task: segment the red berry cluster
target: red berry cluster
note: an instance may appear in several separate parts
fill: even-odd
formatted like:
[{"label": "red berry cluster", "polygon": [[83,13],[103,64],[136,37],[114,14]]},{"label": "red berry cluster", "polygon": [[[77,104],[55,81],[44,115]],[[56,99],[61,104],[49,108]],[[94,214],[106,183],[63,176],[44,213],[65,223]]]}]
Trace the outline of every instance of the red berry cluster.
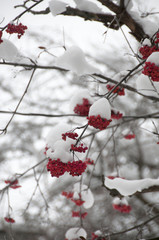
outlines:
[{"label": "red berry cluster", "polygon": [[108,176],[106,177],[112,180],[116,178],[115,176]]},{"label": "red berry cluster", "polygon": [[89,214],[87,212],[81,213],[79,212],[81,211],[72,211],[72,217],[81,217],[83,219]]},{"label": "red berry cluster", "polygon": [[76,140],[76,139],[78,136],[78,134],[73,132],[67,132],[62,134],[62,138],[65,142],[66,141],[66,137]]},{"label": "red berry cluster", "polygon": [[146,62],[145,61],[144,70],[141,72],[144,74],[150,77],[151,77],[152,81],[154,81],[159,82],[159,67],[154,64],[156,63]]},{"label": "red berry cluster", "polygon": [[[124,88],[118,87],[114,90],[113,89],[113,93],[115,93],[120,96],[121,96],[125,95],[125,91]],[[109,85],[109,84],[106,86],[109,92],[110,91],[114,88],[115,85]]]},{"label": "red berry cluster", "polygon": [[50,171],[51,176],[53,177],[57,177],[57,178],[61,176],[65,173],[67,168],[67,164],[62,162],[60,159],[55,160],[49,159],[47,166],[47,170]]},{"label": "red berry cluster", "polygon": [[3,32],[1,30],[0,33],[0,43],[2,43],[3,42],[2,37]]},{"label": "red berry cluster", "polygon": [[122,213],[129,213],[132,209],[130,205],[120,204],[113,204],[113,208],[116,210],[120,211]]},{"label": "red berry cluster", "polygon": [[147,59],[153,52],[155,52],[159,51],[159,48],[158,50],[157,46],[151,46],[153,47],[146,45],[144,46],[142,46],[139,50],[139,51],[141,54],[143,59]]},{"label": "red berry cluster", "polygon": [[83,204],[85,201],[84,202],[81,198],[81,194],[79,194],[79,199],[73,199],[73,193],[71,192],[66,193],[68,192],[62,192],[62,195],[66,197],[66,198],[71,200],[72,201],[78,206],[84,205]]},{"label": "red berry cluster", "polygon": [[128,134],[124,136],[124,138],[129,140],[134,139],[136,135],[134,134]]},{"label": "red berry cluster", "polygon": [[79,115],[82,116],[88,116],[89,110],[91,105],[88,99],[84,98],[83,97],[83,101],[82,104],[77,104],[74,109],[74,112]]},{"label": "red berry cluster", "polygon": [[83,162],[80,160],[78,161],[68,162],[67,165],[67,172],[69,172],[69,174],[73,176],[77,176],[82,175],[83,172],[85,172],[87,166],[85,162]]},{"label": "red berry cluster", "polygon": [[116,178],[118,178],[125,179],[125,178],[117,176],[108,176],[106,177],[112,180]]},{"label": "red berry cluster", "polygon": [[112,120],[110,120],[112,119],[108,120],[105,118],[101,118],[101,116],[99,115],[95,116],[93,116],[87,117],[88,121],[88,125],[93,126],[95,128],[102,130],[106,129],[108,125],[109,125]]},{"label": "red berry cluster", "polygon": [[73,192],[64,192],[63,190],[62,195],[64,196],[68,199],[72,199],[73,197]]},{"label": "red berry cluster", "polygon": [[4,218],[6,222],[11,223],[15,223],[15,220],[14,219],[9,217],[6,217]]},{"label": "red berry cluster", "polygon": [[100,236],[94,233],[92,233],[92,235],[91,240],[106,240],[106,238]]},{"label": "red berry cluster", "polygon": [[18,39],[20,39],[23,34],[24,34],[26,29],[27,29],[27,26],[23,25],[21,23],[17,25],[12,24],[8,24],[6,31],[6,32],[10,34],[17,33],[18,35]]},{"label": "red berry cluster", "polygon": [[113,110],[111,110],[111,118],[114,119],[118,120],[122,118],[123,114],[118,111],[116,112]]},{"label": "red berry cluster", "polygon": [[51,176],[53,177],[57,177],[57,178],[61,176],[66,172],[70,172],[68,173],[73,176],[78,176],[82,174],[85,170],[87,166],[86,163],[81,161],[82,160],[70,162],[67,163],[63,163],[60,159],[55,160],[49,159],[47,166],[47,170],[50,171]]},{"label": "red berry cluster", "polygon": [[143,59],[147,59],[153,52],[158,52],[159,50],[159,44],[158,46],[159,42],[159,31],[158,34],[157,32],[155,36],[153,36],[153,38],[151,40],[152,45],[151,46],[147,45],[142,46],[139,50],[139,51],[141,54]]},{"label": "red berry cluster", "polygon": [[94,165],[94,161],[89,158],[86,158],[85,163],[88,165]]},{"label": "red berry cluster", "polygon": [[71,150],[74,151],[82,153],[82,152],[85,153],[85,151],[89,148],[87,147],[83,147],[83,144],[80,144],[80,146],[74,146],[72,143],[71,146]]},{"label": "red berry cluster", "polygon": [[10,185],[9,187],[13,189],[16,189],[21,187],[22,186],[18,185],[18,180],[17,179],[12,181],[11,180],[7,180],[3,181],[7,184],[11,184]]},{"label": "red berry cluster", "polygon": [[72,199],[73,202],[78,206],[80,206],[84,204],[82,203],[86,202],[80,199]]}]

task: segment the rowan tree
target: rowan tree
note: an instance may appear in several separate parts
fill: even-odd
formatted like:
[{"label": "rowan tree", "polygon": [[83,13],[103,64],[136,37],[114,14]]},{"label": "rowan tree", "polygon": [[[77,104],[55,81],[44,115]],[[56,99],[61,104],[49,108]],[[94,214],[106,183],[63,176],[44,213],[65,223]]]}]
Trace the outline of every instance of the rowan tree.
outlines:
[{"label": "rowan tree", "polygon": [[13,19],[4,12],[0,25],[0,36],[1,100],[0,114],[1,148],[0,162],[1,166],[1,190],[0,239],[71,240],[81,239],[85,240],[158,239],[159,215],[158,200],[159,192],[158,166],[159,144],[158,122],[159,114],[158,110],[159,92],[159,32],[158,28],[159,16],[159,1],[129,0],[50,0],[20,0],[13,3]]}]

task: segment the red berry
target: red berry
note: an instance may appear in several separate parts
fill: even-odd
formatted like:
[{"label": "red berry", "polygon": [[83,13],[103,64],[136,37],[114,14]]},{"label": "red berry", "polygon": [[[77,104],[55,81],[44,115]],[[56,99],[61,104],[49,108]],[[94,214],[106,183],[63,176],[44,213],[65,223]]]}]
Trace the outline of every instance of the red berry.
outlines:
[{"label": "red berry", "polygon": [[113,119],[117,119],[118,120],[122,118],[123,114],[118,111],[116,112],[113,110],[111,110],[111,118]]},{"label": "red berry", "polygon": [[[118,87],[114,90],[113,89],[113,93],[115,93],[120,96],[126,95],[125,94],[124,88]],[[109,84],[106,86],[109,92],[110,91],[114,88],[115,85],[109,85]]]},{"label": "red berry", "polygon": [[14,219],[9,217],[6,217],[4,218],[6,222],[10,223],[14,223],[16,221]]},{"label": "red berry", "polygon": [[130,140],[135,138],[135,134],[128,134],[124,136],[124,138]]},{"label": "red berry", "polygon": [[76,139],[78,136],[78,134],[73,132],[67,132],[62,134],[62,138],[65,142],[66,141],[66,137],[76,140]]},{"label": "red berry", "polygon": [[120,211],[122,213],[128,213],[132,210],[131,206],[123,204],[120,204],[116,205],[118,204],[113,204],[113,208],[116,210]]},{"label": "red berry", "polygon": [[79,144],[81,145],[77,147],[78,146],[74,146],[72,143],[71,148],[72,149],[70,150],[79,152],[83,153],[81,152],[85,153],[85,151],[89,148],[87,147],[83,147],[83,144]]}]

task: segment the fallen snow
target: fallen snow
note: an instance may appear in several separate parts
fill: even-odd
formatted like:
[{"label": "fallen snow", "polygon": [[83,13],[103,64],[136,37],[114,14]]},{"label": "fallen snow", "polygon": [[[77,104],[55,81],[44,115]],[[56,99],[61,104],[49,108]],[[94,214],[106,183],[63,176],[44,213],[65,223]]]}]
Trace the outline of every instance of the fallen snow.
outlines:
[{"label": "fallen snow", "polygon": [[73,198],[77,199],[78,198],[79,198],[78,194],[81,193],[81,197],[83,201],[85,201],[82,206],[86,209],[91,208],[93,206],[94,202],[94,198],[92,193],[90,189],[88,189],[88,186],[83,184],[81,185],[80,183],[76,183],[75,185],[74,183],[74,194]]},{"label": "fallen snow", "polygon": [[93,99],[90,95],[88,90],[86,89],[79,89],[81,90],[77,90],[75,94],[73,95],[70,101],[70,109],[72,112],[77,104],[82,104],[83,102],[83,98],[89,99],[88,100],[91,104],[93,103]]},{"label": "fallen snow", "polygon": [[66,11],[67,4],[66,3],[59,0],[51,0],[49,3],[49,7],[51,12],[53,16],[55,16],[65,11]]},{"label": "fallen snow", "polygon": [[68,48],[63,55],[57,58],[56,63],[57,66],[74,72],[75,73],[80,76],[83,75],[88,74],[99,73],[99,70],[91,65],[86,61],[84,53],[80,48],[76,46],[71,46],[73,47]]},{"label": "fallen snow", "polygon": [[18,50],[14,44],[9,40],[3,38],[3,42],[0,45],[0,59],[2,59],[8,61],[13,61],[17,59],[20,55]]},{"label": "fallen snow", "polygon": [[98,5],[90,1],[86,0],[74,0],[74,1],[76,4],[76,8],[80,9],[78,10],[86,11],[94,13],[102,13],[102,9],[101,8],[97,6]]},{"label": "fallen snow", "polygon": [[159,82],[154,82],[154,81],[152,82],[150,78],[147,76],[143,74],[141,74],[137,79],[136,84],[137,86],[137,90],[142,93],[146,95],[151,96],[159,97],[158,92],[159,94]]},{"label": "fallen snow", "polygon": [[143,189],[146,189],[152,186],[159,186],[159,179],[155,179],[147,178],[140,180],[127,180],[119,178],[117,178],[113,179],[113,180],[106,177],[105,178],[105,182],[104,182],[106,187],[110,189],[115,189],[123,196],[128,196],[132,195],[137,192],[142,192]]},{"label": "fallen snow", "polygon": [[93,103],[93,104],[90,108],[89,112],[89,116],[95,116],[99,115],[103,118],[106,118],[108,121],[111,117],[111,107],[108,100],[104,98],[102,98],[100,99]]},{"label": "fallen snow", "polygon": [[67,231],[65,235],[66,239],[71,240],[73,240],[79,238],[81,235],[84,239],[85,237],[86,239],[87,235],[86,231],[82,228],[75,227],[77,228],[71,228],[68,230]]},{"label": "fallen snow", "polygon": [[146,62],[156,63],[154,64],[158,66],[159,66],[159,52],[154,52],[147,58]]}]

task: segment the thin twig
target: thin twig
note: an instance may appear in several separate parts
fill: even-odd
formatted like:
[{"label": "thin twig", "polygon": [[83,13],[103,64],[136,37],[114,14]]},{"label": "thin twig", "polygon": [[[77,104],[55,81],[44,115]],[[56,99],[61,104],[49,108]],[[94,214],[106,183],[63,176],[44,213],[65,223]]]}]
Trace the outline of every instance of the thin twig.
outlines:
[{"label": "thin twig", "polygon": [[9,125],[13,119],[16,113],[16,112],[18,109],[24,97],[27,92],[31,82],[33,78],[33,76],[35,72],[36,69],[34,69],[32,73],[29,81],[22,96],[19,101],[10,119],[4,129],[0,130],[1,131],[5,133],[7,132],[7,129]]}]

